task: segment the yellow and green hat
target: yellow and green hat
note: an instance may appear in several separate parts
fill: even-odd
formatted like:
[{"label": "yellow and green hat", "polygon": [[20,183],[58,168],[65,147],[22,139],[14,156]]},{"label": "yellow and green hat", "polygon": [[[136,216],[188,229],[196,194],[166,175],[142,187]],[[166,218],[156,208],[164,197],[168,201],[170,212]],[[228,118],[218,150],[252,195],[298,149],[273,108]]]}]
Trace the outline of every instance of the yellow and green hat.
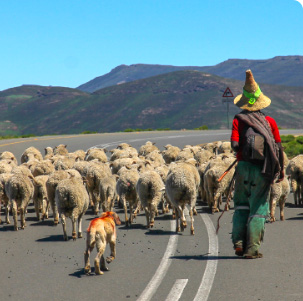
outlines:
[{"label": "yellow and green hat", "polygon": [[271,104],[271,100],[266,96],[263,94],[259,86],[255,81],[252,73],[251,70],[247,70],[246,73],[246,79],[245,84],[243,88],[243,93],[237,96],[234,100],[234,104],[242,109],[244,109],[250,111],[257,111],[263,109],[267,107]]}]

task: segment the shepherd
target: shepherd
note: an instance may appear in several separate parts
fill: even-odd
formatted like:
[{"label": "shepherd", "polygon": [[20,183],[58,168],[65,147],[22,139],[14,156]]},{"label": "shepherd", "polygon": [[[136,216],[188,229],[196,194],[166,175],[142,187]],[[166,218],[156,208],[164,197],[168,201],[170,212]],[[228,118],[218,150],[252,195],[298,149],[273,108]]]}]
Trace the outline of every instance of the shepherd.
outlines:
[{"label": "shepherd", "polygon": [[247,259],[260,258],[264,256],[258,251],[263,240],[266,220],[269,215],[269,204],[270,188],[272,183],[282,181],[284,177],[283,164],[283,152],[280,135],[276,122],[273,118],[265,115],[261,110],[266,108],[271,104],[271,100],[263,94],[259,86],[256,82],[251,71],[247,69],[245,84],[243,88],[243,93],[237,96],[234,100],[234,104],[243,110],[238,114],[234,116],[231,137],[231,145],[233,149],[237,154],[238,163],[236,169],[235,181],[234,202],[235,211],[233,216],[232,239],[236,256],[243,256]]}]

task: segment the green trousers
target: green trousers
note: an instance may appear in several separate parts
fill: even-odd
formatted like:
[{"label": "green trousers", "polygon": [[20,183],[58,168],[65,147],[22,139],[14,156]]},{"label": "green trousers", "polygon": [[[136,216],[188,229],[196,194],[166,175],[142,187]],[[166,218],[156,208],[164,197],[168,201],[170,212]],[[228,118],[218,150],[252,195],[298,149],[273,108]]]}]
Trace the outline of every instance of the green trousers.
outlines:
[{"label": "green trousers", "polygon": [[234,198],[234,204],[235,210],[233,218],[232,239],[235,248],[240,246],[244,251],[244,255],[256,255],[263,239],[265,227],[265,221],[269,214],[269,206],[270,182],[261,175],[261,171],[262,167],[245,161],[239,161],[236,170]]}]

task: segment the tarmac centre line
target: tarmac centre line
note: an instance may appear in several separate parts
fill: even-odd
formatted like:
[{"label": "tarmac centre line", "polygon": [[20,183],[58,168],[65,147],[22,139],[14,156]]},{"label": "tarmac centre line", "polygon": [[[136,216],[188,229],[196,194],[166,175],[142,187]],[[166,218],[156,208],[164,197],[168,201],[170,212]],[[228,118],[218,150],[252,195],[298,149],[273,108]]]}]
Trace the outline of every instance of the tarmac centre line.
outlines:
[{"label": "tarmac centre line", "polygon": [[165,301],[178,301],[180,298],[186,285],[187,285],[188,279],[177,279]]},{"label": "tarmac centre line", "polygon": [[[170,236],[166,250],[162,259],[154,275],[146,287],[137,300],[138,301],[149,301],[157,290],[162,281],[165,276],[170,265],[172,261],[171,256],[173,256],[176,250],[178,239],[178,234],[175,234]],[[171,231],[174,231],[175,221],[171,221]]]},{"label": "tarmac centre line", "polygon": [[212,287],[216,272],[217,269],[218,259],[214,259],[214,258],[218,256],[218,238],[215,232],[215,229],[213,224],[211,220],[207,214],[200,214],[200,215],[204,222],[206,226],[208,234],[209,240],[209,253],[213,258],[213,259],[214,260],[207,260],[207,263],[205,271],[200,285],[196,295],[194,299],[194,301],[205,301],[207,300]]},{"label": "tarmac centre line", "polygon": [[[156,272],[142,293],[136,301],[149,301],[154,295],[165,276],[172,261],[170,257],[174,255],[176,248],[178,240],[178,235],[172,235],[169,240],[165,253],[162,259]],[[207,263],[205,271],[199,287],[195,297],[194,301],[206,301],[208,298],[212,287],[216,272],[218,260],[215,259],[211,260],[207,260]],[[209,240],[209,253],[212,256],[218,256],[218,240],[213,223],[207,214],[200,214],[201,217],[206,226],[207,231]],[[188,279],[178,279],[167,297],[166,301],[179,300],[187,283]],[[171,231],[174,231],[174,227],[175,221],[171,221]],[[170,296],[174,296],[173,299],[167,299],[172,297]]]}]

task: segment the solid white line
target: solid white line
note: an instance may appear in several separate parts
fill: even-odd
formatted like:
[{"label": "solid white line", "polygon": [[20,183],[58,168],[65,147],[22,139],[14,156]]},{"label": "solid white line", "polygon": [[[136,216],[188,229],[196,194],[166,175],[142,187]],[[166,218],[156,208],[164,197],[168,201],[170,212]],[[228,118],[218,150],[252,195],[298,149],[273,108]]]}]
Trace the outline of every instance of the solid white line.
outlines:
[{"label": "solid white line", "polygon": [[187,285],[188,279],[177,279],[168,296],[165,300],[166,301],[178,301],[180,298],[186,285]]},{"label": "solid white line", "polygon": [[221,135],[226,133],[210,133],[212,134],[206,133],[199,133],[195,134],[185,134],[181,135],[163,136],[154,137],[144,138],[132,139],[124,140],[102,144],[96,145],[89,148],[105,148],[110,146],[117,145],[124,142],[128,142],[147,141],[151,141],[155,139],[159,140],[162,139],[173,139],[186,137],[186,138],[190,137],[205,136],[216,136]]},{"label": "solid white line", "polygon": [[[168,269],[172,261],[170,257],[174,255],[177,245],[178,240],[178,236],[179,235],[175,234],[171,235],[164,255],[160,263],[158,268],[155,273],[153,277],[137,300],[138,301],[146,301],[151,300],[152,297],[157,290],[162,281],[165,276]],[[175,227],[175,221],[171,221],[171,231],[174,231]]]},{"label": "solid white line", "polygon": [[[207,263],[205,271],[200,285],[196,295],[194,299],[194,301],[206,301],[208,298],[212,287],[216,272],[218,260],[217,260],[213,258],[213,259],[207,261]],[[212,222],[208,215],[204,214],[200,214],[206,226],[208,234],[209,240],[209,254],[212,256],[218,256],[218,240],[213,223]]]}]

